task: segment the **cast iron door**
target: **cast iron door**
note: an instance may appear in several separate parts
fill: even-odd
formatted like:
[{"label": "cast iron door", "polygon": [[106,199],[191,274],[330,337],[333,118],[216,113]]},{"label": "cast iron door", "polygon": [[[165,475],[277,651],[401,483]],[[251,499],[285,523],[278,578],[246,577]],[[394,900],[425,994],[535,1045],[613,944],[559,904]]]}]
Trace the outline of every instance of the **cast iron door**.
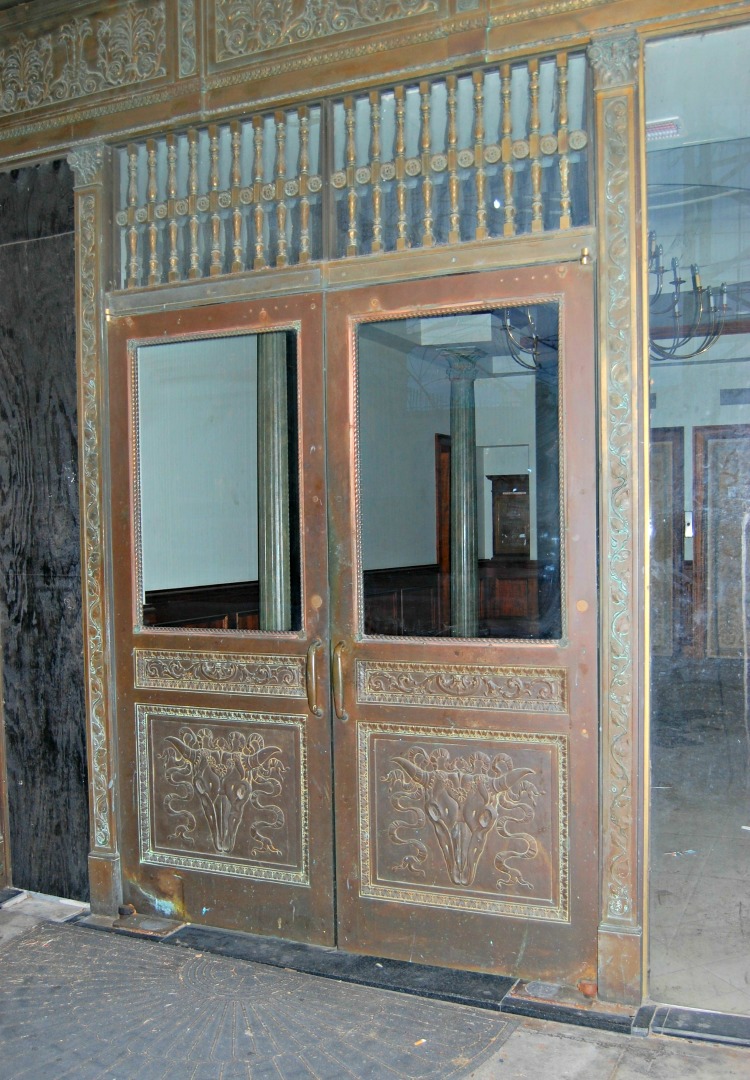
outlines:
[{"label": "cast iron door", "polygon": [[[348,951],[568,983],[596,978],[598,820],[595,382],[591,267],[569,264],[392,284],[329,297],[327,386],[338,943]],[[528,476],[528,536],[508,555],[493,550],[493,476]]]},{"label": "cast iron door", "polygon": [[327,568],[323,430],[322,307],[319,297],[302,296],[254,303],[230,303],[112,320],[109,339],[112,513],[118,747],[124,894],[138,911],[323,944],[334,944],[330,735],[327,665]]}]

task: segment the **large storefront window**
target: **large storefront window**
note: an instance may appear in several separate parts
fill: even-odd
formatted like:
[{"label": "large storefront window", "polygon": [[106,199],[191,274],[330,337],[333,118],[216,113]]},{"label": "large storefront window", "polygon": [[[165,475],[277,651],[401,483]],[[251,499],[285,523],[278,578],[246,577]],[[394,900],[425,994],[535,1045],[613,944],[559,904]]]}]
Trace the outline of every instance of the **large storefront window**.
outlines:
[{"label": "large storefront window", "polygon": [[750,628],[750,118],[746,105],[750,92],[750,26],[656,42],[646,49],[650,319],[651,529],[651,778],[650,995],[657,1000],[728,1012],[750,1013],[750,959],[744,934],[750,876],[750,719],[748,715],[748,632]]}]

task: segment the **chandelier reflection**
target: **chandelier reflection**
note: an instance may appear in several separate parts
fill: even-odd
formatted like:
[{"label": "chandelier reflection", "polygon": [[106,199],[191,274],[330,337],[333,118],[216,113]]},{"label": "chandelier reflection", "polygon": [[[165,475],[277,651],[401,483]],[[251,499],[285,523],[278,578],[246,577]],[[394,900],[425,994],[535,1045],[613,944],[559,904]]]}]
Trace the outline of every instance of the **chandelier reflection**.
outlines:
[{"label": "chandelier reflection", "polygon": [[542,340],[538,335],[535,317],[530,308],[522,309],[516,307],[515,312],[521,319],[521,326],[515,326],[510,322],[510,309],[505,309],[502,314],[508,349],[511,359],[518,365],[528,370],[537,370],[539,366],[539,351]]},{"label": "chandelier reflection", "polygon": [[650,335],[649,352],[653,360],[688,360],[707,352],[718,340],[724,329],[727,312],[727,286],[723,282],[718,290],[702,285],[698,264],[691,264],[691,290],[682,290],[687,281],[679,276],[678,260],[674,258],[670,262],[671,279],[665,279],[668,272],[663,260],[663,246],[656,243],[656,234],[652,230],[649,234],[648,272],[655,280],[655,291],[650,296]]}]

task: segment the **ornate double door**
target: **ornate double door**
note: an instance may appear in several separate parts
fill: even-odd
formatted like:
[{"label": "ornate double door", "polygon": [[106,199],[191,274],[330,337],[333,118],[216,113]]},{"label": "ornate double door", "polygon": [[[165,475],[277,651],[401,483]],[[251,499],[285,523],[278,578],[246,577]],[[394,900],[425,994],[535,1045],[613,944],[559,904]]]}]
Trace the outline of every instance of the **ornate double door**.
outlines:
[{"label": "ornate double door", "polygon": [[594,976],[596,962],[598,816],[595,376],[591,269],[569,264],[203,306],[111,320],[109,346],[112,516],[120,819],[124,895],[140,911],[405,960],[573,982]]}]

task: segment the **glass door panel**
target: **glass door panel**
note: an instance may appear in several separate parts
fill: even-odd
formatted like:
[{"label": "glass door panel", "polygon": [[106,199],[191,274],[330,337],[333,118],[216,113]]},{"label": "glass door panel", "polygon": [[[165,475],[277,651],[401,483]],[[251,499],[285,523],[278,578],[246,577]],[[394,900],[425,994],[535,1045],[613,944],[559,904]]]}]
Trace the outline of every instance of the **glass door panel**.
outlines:
[{"label": "glass door panel", "polygon": [[[363,616],[366,634],[556,639],[561,633],[558,380],[559,304],[553,302],[367,323],[358,328],[357,363]],[[493,526],[502,505],[515,502],[517,509],[503,511],[518,516],[515,544],[494,549]],[[492,476],[516,471],[523,477],[524,492],[496,492]]]}]

